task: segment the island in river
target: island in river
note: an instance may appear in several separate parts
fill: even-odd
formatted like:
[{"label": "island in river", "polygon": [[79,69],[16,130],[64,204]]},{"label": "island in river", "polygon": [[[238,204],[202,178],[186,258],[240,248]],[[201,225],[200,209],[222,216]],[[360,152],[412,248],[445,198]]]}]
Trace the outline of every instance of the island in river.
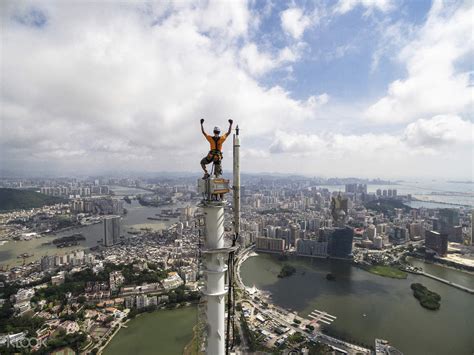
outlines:
[{"label": "island in river", "polygon": [[426,287],[419,283],[414,283],[410,285],[413,292],[414,297],[419,301],[421,306],[430,310],[438,310],[440,307],[440,302],[441,298],[440,295],[434,292],[427,289]]},{"label": "island in river", "polygon": [[296,272],[296,269],[292,266],[288,264],[284,264],[278,276],[280,278],[288,277],[292,275]]}]

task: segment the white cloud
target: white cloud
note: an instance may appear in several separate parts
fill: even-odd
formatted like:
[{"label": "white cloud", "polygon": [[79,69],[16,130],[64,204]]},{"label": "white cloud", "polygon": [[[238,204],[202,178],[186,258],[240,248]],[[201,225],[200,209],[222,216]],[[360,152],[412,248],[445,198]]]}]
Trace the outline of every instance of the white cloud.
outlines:
[{"label": "white cloud", "polygon": [[350,11],[359,6],[366,8],[368,12],[369,12],[375,9],[382,12],[387,12],[393,9],[395,4],[390,0],[339,0],[334,8],[334,12],[340,14],[344,14]]},{"label": "white cloud", "polygon": [[405,130],[403,139],[410,145],[415,146],[420,146],[434,148],[444,145],[464,144],[474,146],[474,125],[471,121],[462,120],[459,116],[449,115],[440,115],[434,117],[431,119],[421,119],[409,124]]},{"label": "white cloud", "polygon": [[313,135],[301,134],[293,133],[293,134],[282,131],[278,131],[275,133],[275,137],[274,142],[270,145],[270,153],[294,153],[299,155],[302,154],[311,154],[325,147],[327,143],[323,139],[317,135]]},{"label": "white cloud", "polygon": [[256,43],[249,43],[243,47],[240,51],[240,56],[246,68],[248,68],[249,72],[254,75],[260,75],[265,73],[275,68],[278,64],[276,60],[269,54],[260,52],[257,47]]},{"label": "white cloud", "polygon": [[277,55],[260,51],[255,43],[251,42],[240,49],[239,55],[244,67],[253,75],[258,76],[262,75],[283,65],[294,62],[299,58],[299,54],[297,50],[291,49],[288,46],[278,51]]},{"label": "white cloud", "polygon": [[348,154],[355,157],[363,156],[368,157],[386,156],[389,152],[398,156],[406,154],[413,155],[442,153],[448,145],[453,149],[457,146],[471,147],[474,143],[474,124],[457,116],[436,116],[430,119],[420,119],[406,126],[402,132],[397,134],[379,133],[345,134],[330,132],[323,132],[319,134],[312,134],[290,133],[282,131],[276,131],[274,140],[268,149],[272,153],[286,153],[298,155],[312,155],[316,153],[324,155],[344,155]]},{"label": "white cloud", "polygon": [[412,40],[416,27],[410,23],[402,20],[400,20],[394,23],[390,23],[389,20],[381,21],[377,26],[377,31],[380,35],[379,36],[377,47],[372,55],[370,72],[373,74],[378,67],[380,60],[384,57],[389,58],[391,61],[393,58],[393,53],[397,53]]},{"label": "white cloud", "polygon": [[437,116],[430,119],[421,119],[408,125],[404,130],[398,133],[376,133],[346,134],[330,132],[322,132],[318,134],[276,131],[274,140],[269,147],[269,152],[273,155],[279,166],[293,166],[292,171],[308,174],[316,174],[327,175],[328,170],[332,174],[340,174],[344,176],[389,176],[448,177],[459,177],[472,178],[472,167],[474,136],[474,124],[458,117]]},{"label": "white cloud", "polygon": [[469,82],[469,72],[459,69],[458,63],[474,52],[474,43],[472,37],[472,19],[474,15],[474,6],[469,2],[453,11],[440,3],[435,3],[425,24],[421,29],[417,38],[404,47],[399,56],[399,60],[406,64],[408,74],[406,79],[399,79],[390,84],[387,95],[382,98],[368,108],[365,115],[371,120],[385,123],[404,122],[425,116],[430,116],[440,114],[459,114],[464,112],[472,106],[473,88]]},{"label": "white cloud", "polygon": [[280,17],[281,21],[281,25],[284,31],[295,39],[300,39],[307,27],[311,25],[311,18],[304,14],[303,10],[297,7],[293,7],[281,12]]},{"label": "white cloud", "polygon": [[[199,131],[199,118],[206,117],[206,128],[217,124],[226,128],[227,119],[232,117],[244,129],[247,138],[270,134],[277,127],[284,128],[312,118],[319,107],[324,104],[324,96],[300,100],[292,99],[287,91],[278,86],[263,87],[243,70],[236,54],[240,49],[240,43],[248,41],[249,18],[245,3],[239,2],[229,8],[221,2],[160,4],[145,8],[131,4],[89,3],[34,5],[47,19],[46,24],[38,26],[31,22],[20,24],[15,16],[29,16],[32,7],[9,2],[2,15],[2,89],[0,99],[2,114],[2,132],[0,136],[0,163],[4,169],[31,167],[49,169],[53,167],[94,171],[122,167],[134,170],[198,170],[199,160],[208,148]],[[287,47],[270,58],[255,50],[259,63],[249,71],[260,74],[276,63],[288,63],[298,58],[293,49]]]},{"label": "white cloud", "polygon": [[289,153],[298,156],[305,156],[317,154],[321,154],[329,158],[348,154],[354,156],[374,157],[374,153],[389,149],[395,149],[400,142],[399,138],[395,136],[386,134],[374,134],[370,133],[358,135],[352,135],[333,133],[311,134],[307,134],[287,133],[278,131],[275,136],[275,141],[270,145],[270,153]]},{"label": "white cloud", "polygon": [[[218,124],[226,130],[228,118],[233,118],[242,130],[242,170],[247,171],[277,171],[369,176],[397,175],[400,171],[435,173],[442,162],[446,172],[466,177],[466,163],[472,157],[467,136],[473,124],[460,118],[468,115],[455,114],[433,117],[450,111],[411,116],[434,118],[416,121],[400,131],[377,125],[377,131],[390,133],[369,133],[375,126],[366,120],[364,128],[356,118],[365,107],[338,101],[337,90],[333,96],[320,92],[303,99],[295,99],[289,91],[276,84],[264,84],[258,81],[261,76],[275,70],[292,72],[294,63],[301,59],[306,48],[302,41],[307,17],[314,24],[314,16],[302,10],[303,32],[293,28],[279,49],[267,45],[267,38],[255,43],[255,21],[245,2],[234,2],[229,8],[219,1],[190,4],[183,2],[161,2],[157,5],[124,3],[32,3],[37,12],[32,14],[29,3],[9,1],[2,9],[2,46],[0,107],[1,111],[0,152],[0,170],[29,168],[39,170],[64,169],[69,172],[90,173],[115,170],[158,171],[198,171],[200,159],[209,147],[200,134],[198,120],[204,116],[206,129]],[[438,77],[444,67],[416,68],[417,49],[428,55],[421,41],[429,37],[420,35],[419,46],[402,52],[400,59],[405,61],[410,74]],[[224,168],[228,170],[231,144],[226,142]],[[386,96],[398,102],[393,109],[399,109],[407,103],[399,96]],[[456,152],[454,159],[447,159],[445,151]],[[340,47],[340,55],[351,48]]]},{"label": "white cloud", "polygon": [[241,149],[240,154],[241,158],[246,159],[266,159],[270,157],[270,155],[268,151],[261,149],[249,148],[245,148],[245,147]]}]

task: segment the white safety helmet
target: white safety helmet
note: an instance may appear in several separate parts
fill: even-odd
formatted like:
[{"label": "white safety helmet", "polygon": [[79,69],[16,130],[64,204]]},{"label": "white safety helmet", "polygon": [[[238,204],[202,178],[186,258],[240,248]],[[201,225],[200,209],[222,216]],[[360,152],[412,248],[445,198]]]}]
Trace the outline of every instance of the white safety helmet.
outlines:
[{"label": "white safety helmet", "polygon": [[215,126],[213,130],[213,132],[219,132],[220,134],[221,131],[219,127],[217,126]]}]

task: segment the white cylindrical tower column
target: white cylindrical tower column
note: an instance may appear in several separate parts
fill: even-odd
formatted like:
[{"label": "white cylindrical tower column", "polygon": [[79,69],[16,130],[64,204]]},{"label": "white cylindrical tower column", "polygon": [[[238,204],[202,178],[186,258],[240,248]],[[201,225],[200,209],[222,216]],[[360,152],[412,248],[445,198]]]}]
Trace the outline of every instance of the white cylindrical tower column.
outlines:
[{"label": "white cylindrical tower column", "polygon": [[207,331],[208,333],[206,353],[210,355],[225,355],[225,297],[227,290],[225,276],[227,269],[226,263],[228,254],[224,244],[224,208],[222,203],[214,203],[209,201],[203,208],[205,220],[205,226],[206,230],[205,237],[205,268],[206,286],[203,292],[207,300]]}]

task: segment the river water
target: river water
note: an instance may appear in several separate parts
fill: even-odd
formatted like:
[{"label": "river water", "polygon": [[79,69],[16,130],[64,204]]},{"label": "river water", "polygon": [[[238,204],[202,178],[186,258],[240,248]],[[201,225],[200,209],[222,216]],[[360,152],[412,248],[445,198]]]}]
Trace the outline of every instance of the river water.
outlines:
[{"label": "river water", "polygon": [[422,260],[414,258],[408,257],[408,261],[411,265],[422,268],[424,272],[441,278],[446,279],[452,282],[469,288],[474,290],[474,273],[465,271],[462,271],[436,264],[427,263]]},{"label": "river water", "polygon": [[116,334],[103,353],[105,355],[149,355],[161,354],[166,355],[181,355],[185,346],[192,340],[192,328],[197,322],[197,311],[195,306],[171,310],[164,310],[151,313],[146,313],[141,315],[127,323],[127,328],[123,328]]},{"label": "river water", "polygon": [[[55,235],[32,239],[27,241],[10,241],[0,246],[0,265],[11,267],[22,264],[23,260],[17,256],[24,253],[33,254],[33,256],[26,259],[26,262],[37,260],[46,255],[61,255],[79,249],[87,249],[91,247],[97,246],[98,242],[103,239],[103,224],[100,223],[91,225],[79,227],[56,233]],[[135,230],[136,231],[142,228],[149,228],[155,230],[160,230],[166,228],[178,219],[170,219],[170,221],[164,221],[148,220],[148,217],[155,217],[163,209],[167,209],[181,207],[181,205],[168,205],[161,207],[153,207],[141,206],[136,200],[132,200],[130,205],[124,201],[124,207],[129,212],[122,217],[122,234],[127,236],[129,231]],[[53,245],[42,245],[47,242],[50,242],[56,238],[64,236],[69,236],[75,233],[80,233],[84,235],[86,239],[76,246],[58,249]],[[131,188],[114,187],[114,191],[117,197],[127,195],[134,195],[138,193],[150,193],[144,190]]]},{"label": "river water", "polygon": [[[261,254],[245,261],[241,269],[242,280],[247,285],[271,292],[274,303],[289,309],[293,309],[303,316],[308,315],[314,309],[325,311],[337,317],[330,327],[332,331],[365,344],[373,344],[375,338],[385,338],[407,355],[444,355],[449,354],[464,355],[472,355],[474,351],[474,295],[422,276],[409,274],[407,279],[403,280],[387,278],[372,274],[343,261],[302,258],[294,258],[287,261],[298,270],[293,276],[281,279],[277,277],[282,265],[276,256]],[[437,311],[430,311],[421,307],[412,294],[410,286],[414,281],[420,283],[441,295],[441,308]],[[336,281],[327,281],[325,276],[329,273],[336,275]],[[452,273],[458,271],[446,269],[444,277],[450,279]],[[469,284],[474,280],[472,275],[466,274],[470,281],[464,281]],[[462,278],[459,274],[453,274],[458,278]]]}]

